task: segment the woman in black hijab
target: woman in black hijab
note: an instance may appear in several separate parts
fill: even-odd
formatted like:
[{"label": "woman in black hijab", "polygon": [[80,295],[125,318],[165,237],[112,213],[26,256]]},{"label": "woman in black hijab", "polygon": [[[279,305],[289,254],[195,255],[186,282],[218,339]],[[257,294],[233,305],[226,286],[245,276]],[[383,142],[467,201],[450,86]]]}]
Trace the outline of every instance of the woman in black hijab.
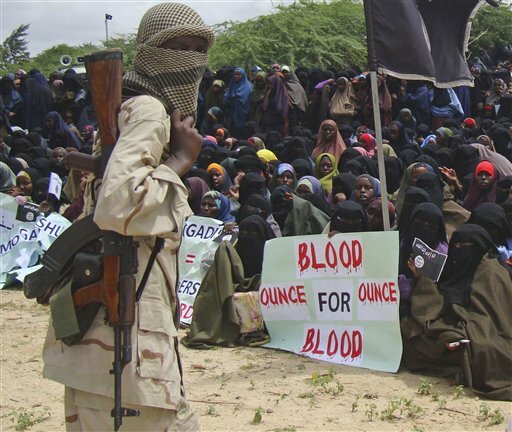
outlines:
[{"label": "woman in black hijab", "polygon": [[237,242],[235,247],[242,261],[244,269],[244,277],[248,278],[261,273],[263,260],[264,249],[266,241],[276,237],[270,226],[261,215],[253,214],[244,218],[239,225],[239,232]]},{"label": "woman in black hijab", "polygon": [[410,186],[405,195],[402,210],[398,218],[397,223],[399,231],[399,237],[402,238],[404,234],[405,230],[408,225],[413,211],[417,206],[419,204],[427,202],[432,203],[434,202],[428,192],[422,189],[415,186]]},{"label": "woman in black hijab", "polygon": [[329,237],[337,233],[346,233],[365,232],[369,230],[366,212],[362,206],[356,202],[351,200],[347,200],[337,204],[334,213],[330,219],[329,232]]},{"label": "woman in black hijab", "polygon": [[512,386],[510,366],[512,355],[512,315],[510,311],[512,307],[512,279],[497,259],[496,249],[489,234],[481,226],[465,223],[454,232],[450,241],[448,256],[438,287],[432,281],[419,275],[412,261],[410,267],[415,274],[414,290],[412,295],[410,316],[401,320],[402,339],[404,344],[403,360],[409,370],[441,376],[455,376],[457,383],[470,387],[476,395],[499,400],[512,400]]}]

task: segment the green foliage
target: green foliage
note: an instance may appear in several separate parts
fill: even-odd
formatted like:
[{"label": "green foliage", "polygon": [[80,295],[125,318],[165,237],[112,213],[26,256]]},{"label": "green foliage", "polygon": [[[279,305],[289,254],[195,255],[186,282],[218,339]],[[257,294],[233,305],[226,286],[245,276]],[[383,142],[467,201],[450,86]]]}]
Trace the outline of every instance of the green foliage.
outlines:
[{"label": "green foliage", "polygon": [[334,0],[328,3],[318,3],[311,0],[300,0],[288,6],[276,6],[277,12],[241,23],[235,22],[227,22],[217,27],[218,36],[215,44],[210,51],[209,56],[210,67],[215,70],[225,65],[238,65],[247,68],[253,65],[259,65],[264,69],[275,62],[288,65],[293,68],[300,66],[325,68],[331,66],[340,69],[353,65],[366,66],[365,22],[362,3],[348,0]]},{"label": "green foliage", "polygon": [[50,411],[48,407],[44,407],[42,411],[29,411],[23,408],[18,409],[18,411],[14,411],[8,414],[11,418],[11,422],[15,424],[15,431],[23,431],[37,424],[42,422],[51,416]]},{"label": "green foliage", "polygon": [[256,409],[252,422],[254,424],[260,424],[263,418],[263,413],[266,411],[262,408],[260,407]]},{"label": "green foliage", "polygon": [[27,42],[26,38],[29,27],[29,24],[22,24],[17,28],[6,38],[1,47],[0,71],[5,72],[10,71],[9,66],[17,65],[29,59],[29,53],[27,49]]},{"label": "green foliage", "polygon": [[489,49],[497,43],[505,46],[512,43],[512,7],[506,5],[495,7],[486,4],[486,5],[480,8],[472,22],[471,31],[471,35],[469,41],[469,46],[470,56],[477,56],[480,49]]}]

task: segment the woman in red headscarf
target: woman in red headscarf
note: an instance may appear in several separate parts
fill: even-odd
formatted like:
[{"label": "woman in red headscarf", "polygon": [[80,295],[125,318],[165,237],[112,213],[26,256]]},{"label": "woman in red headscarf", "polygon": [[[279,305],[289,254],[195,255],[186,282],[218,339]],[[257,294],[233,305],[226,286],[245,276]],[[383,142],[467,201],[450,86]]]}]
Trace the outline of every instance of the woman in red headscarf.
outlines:
[{"label": "woman in red headscarf", "polygon": [[462,206],[468,210],[471,211],[480,204],[486,202],[495,202],[497,182],[499,175],[493,164],[487,160],[481,160],[476,167],[474,175],[463,202]]}]

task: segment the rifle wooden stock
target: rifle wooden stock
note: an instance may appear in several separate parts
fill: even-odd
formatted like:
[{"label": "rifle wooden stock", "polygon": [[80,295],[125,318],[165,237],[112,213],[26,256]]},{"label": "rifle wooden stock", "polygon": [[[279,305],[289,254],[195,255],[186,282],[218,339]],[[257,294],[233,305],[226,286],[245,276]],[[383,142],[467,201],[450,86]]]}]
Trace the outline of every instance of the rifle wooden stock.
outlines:
[{"label": "rifle wooden stock", "polygon": [[72,168],[90,173],[94,173],[95,177],[101,177],[102,171],[101,157],[89,155],[84,153],[78,152],[72,152],[68,154],[65,160],[65,164],[70,168]]},{"label": "rifle wooden stock", "polygon": [[102,171],[103,173],[113,148],[117,139],[118,131],[117,119],[122,101],[122,51],[119,49],[111,49],[86,55],[84,58],[84,64],[87,72],[90,91],[98,123],[98,127],[102,148]]},{"label": "rifle wooden stock", "polygon": [[101,281],[81,288],[73,293],[73,301],[76,308],[78,309],[91,303],[96,302],[103,304],[107,307],[107,317],[110,325],[115,325],[119,324],[118,301],[119,293],[118,295],[119,271],[120,271],[119,256],[105,256],[103,259],[103,277]]}]

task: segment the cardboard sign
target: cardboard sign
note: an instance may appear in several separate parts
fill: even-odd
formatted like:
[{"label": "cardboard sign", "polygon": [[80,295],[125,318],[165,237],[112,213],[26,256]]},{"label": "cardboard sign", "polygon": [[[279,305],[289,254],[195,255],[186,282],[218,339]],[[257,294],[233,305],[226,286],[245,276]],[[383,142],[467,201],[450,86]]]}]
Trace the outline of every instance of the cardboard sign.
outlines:
[{"label": "cardboard sign", "polygon": [[210,218],[197,216],[191,216],[186,222],[183,231],[181,244],[178,256],[178,266],[180,279],[178,281],[178,295],[180,302],[180,315],[181,323],[186,324],[190,324],[193,314],[193,305],[198,291],[202,281],[212,262],[216,251],[221,241],[229,241],[233,242],[237,237],[237,232],[227,233],[224,230],[224,223],[218,220]]},{"label": "cardboard sign", "polygon": [[20,206],[15,199],[5,194],[0,194],[0,288],[2,288],[8,280],[12,281],[16,279],[22,281],[25,275],[37,270],[37,265],[43,254],[60,234],[72,224],[72,223],[58,213],[52,213],[47,216],[40,215],[37,204],[29,203]]},{"label": "cardboard sign", "polygon": [[272,341],[264,346],[282,349],[313,358],[330,362],[396,373],[399,367],[402,351],[402,346],[399,322],[398,255],[399,245],[397,232],[372,232],[365,233],[337,234],[329,239],[326,235],[278,238],[268,241],[265,248],[262,277],[259,295],[264,320]]}]

